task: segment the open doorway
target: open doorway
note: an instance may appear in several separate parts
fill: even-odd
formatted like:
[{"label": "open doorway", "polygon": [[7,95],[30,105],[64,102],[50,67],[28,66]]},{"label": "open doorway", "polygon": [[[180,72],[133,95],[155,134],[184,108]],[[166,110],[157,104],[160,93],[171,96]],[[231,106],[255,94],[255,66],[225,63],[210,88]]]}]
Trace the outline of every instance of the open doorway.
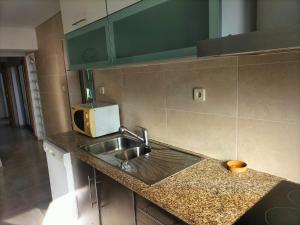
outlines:
[{"label": "open doorway", "polygon": [[26,128],[32,131],[34,130],[34,119],[31,101],[29,82],[28,74],[26,69],[25,58],[5,58],[1,60],[0,73],[0,116],[2,123],[7,122],[12,127],[19,127]]}]

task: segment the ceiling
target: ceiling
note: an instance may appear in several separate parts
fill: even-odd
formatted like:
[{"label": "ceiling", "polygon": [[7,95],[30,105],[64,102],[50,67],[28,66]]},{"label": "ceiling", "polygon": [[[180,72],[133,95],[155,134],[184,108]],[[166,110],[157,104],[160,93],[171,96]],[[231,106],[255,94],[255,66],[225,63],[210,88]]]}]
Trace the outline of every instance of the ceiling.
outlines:
[{"label": "ceiling", "polygon": [[60,8],[59,4],[59,0],[0,0],[0,26],[28,27],[35,27],[39,25],[58,12],[59,12]]}]

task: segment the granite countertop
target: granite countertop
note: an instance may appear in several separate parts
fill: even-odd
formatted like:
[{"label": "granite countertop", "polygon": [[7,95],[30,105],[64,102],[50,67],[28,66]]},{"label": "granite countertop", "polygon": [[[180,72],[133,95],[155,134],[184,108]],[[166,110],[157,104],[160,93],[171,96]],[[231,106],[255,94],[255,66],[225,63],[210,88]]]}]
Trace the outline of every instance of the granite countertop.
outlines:
[{"label": "granite countertop", "polygon": [[55,135],[48,137],[48,141],[71,153],[71,154],[92,166],[138,194],[149,200],[184,221],[190,224],[205,225],[228,225],[232,224],[283,179],[269,174],[249,169],[245,173],[237,174],[233,174],[226,169],[222,161],[217,160],[206,157],[199,162],[170,177],[150,186],[118,169],[100,160],[79,148],[78,146],[95,143],[101,139],[93,139],[72,131]]}]

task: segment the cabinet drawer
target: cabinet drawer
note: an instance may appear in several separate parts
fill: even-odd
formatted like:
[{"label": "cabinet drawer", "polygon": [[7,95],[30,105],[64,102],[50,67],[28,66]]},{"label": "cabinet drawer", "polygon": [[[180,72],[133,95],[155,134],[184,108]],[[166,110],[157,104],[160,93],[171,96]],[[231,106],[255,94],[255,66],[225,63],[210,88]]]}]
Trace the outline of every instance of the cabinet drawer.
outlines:
[{"label": "cabinet drawer", "polygon": [[167,215],[163,212],[158,209],[160,208],[156,208],[154,207],[150,206],[144,209],[137,209],[136,213],[137,221],[138,221],[143,224],[143,223],[147,225],[174,225],[176,221],[172,218]]},{"label": "cabinet drawer", "polygon": [[188,225],[177,218],[164,210],[145,199],[140,196],[136,195],[135,197],[136,213],[136,217],[137,225]]},{"label": "cabinet drawer", "polygon": [[108,33],[107,18],[105,18],[80,29],[65,35],[65,39],[68,55],[68,61],[70,69],[76,69],[93,68],[108,65],[110,60],[109,59],[109,48],[108,41],[109,43]]}]

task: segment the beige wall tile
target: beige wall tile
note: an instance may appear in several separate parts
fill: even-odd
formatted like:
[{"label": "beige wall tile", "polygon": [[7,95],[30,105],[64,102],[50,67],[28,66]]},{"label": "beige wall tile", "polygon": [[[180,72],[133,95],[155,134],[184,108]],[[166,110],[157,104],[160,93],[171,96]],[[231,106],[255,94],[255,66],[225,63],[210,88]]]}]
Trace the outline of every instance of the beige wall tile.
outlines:
[{"label": "beige wall tile", "polygon": [[[220,67],[218,68],[210,68],[198,70],[172,71],[165,72],[165,78],[167,94],[167,108],[191,111],[213,114],[220,114],[228,116],[236,116],[237,88],[237,67]],[[206,101],[204,102],[193,101],[193,88],[200,87],[205,88],[206,92]]]},{"label": "beige wall tile", "polygon": [[291,62],[289,63],[268,64],[260,65],[256,65],[239,67],[239,116],[243,118],[249,118],[269,120],[280,121],[300,122],[300,62]]},{"label": "beige wall tile", "polygon": [[191,62],[191,64],[189,68],[193,70],[208,68],[225,67],[236,67],[237,65],[237,57],[235,56],[227,56],[225,57],[218,57],[211,59],[204,59],[198,58],[198,60],[196,61]]},{"label": "beige wall tile", "polygon": [[160,71],[161,69],[161,65],[159,64],[155,64],[151,65],[128,65],[127,67],[123,67],[121,68],[123,72],[127,74],[134,73],[140,73],[149,72]]},{"label": "beige wall tile", "polygon": [[188,112],[171,110],[167,110],[167,120],[168,142],[173,145],[194,151],[212,157],[225,160],[236,158],[236,135],[235,130],[236,126],[235,119],[227,117],[223,117],[210,115],[203,115],[201,114]]},{"label": "beige wall tile", "polygon": [[[96,97],[97,101],[114,102],[120,104],[122,103],[123,97],[123,75],[122,70],[118,69],[107,69],[105,70],[95,70],[94,73],[94,82]],[[105,93],[104,95],[100,95],[99,90],[100,85],[101,86],[105,88]]]},{"label": "beige wall tile", "polygon": [[38,51],[36,58],[36,62],[38,74],[39,76],[60,75],[65,76],[64,61],[61,57],[61,56],[55,53],[49,52],[47,53],[49,54],[39,54],[39,52]]},{"label": "beige wall tile", "polygon": [[45,111],[49,110],[49,111],[53,110],[53,108],[59,109],[63,112],[61,113],[69,113],[70,108],[69,103],[68,94],[65,92],[59,93],[43,92],[45,93],[41,93],[41,100],[42,106]]},{"label": "beige wall tile", "polygon": [[63,88],[67,88],[67,81],[65,76],[59,75],[46,75],[42,76],[39,76],[38,78],[38,82],[40,90],[40,93],[51,93],[58,94],[63,92]]},{"label": "beige wall tile", "polygon": [[140,126],[148,128],[149,133],[149,137],[159,141],[166,142],[167,133],[166,128],[166,113],[165,109],[161,108],[150,107],[146,105],[141,106],[136,104],[132,105],[128,104],[123,104],[121,108],[121,120],[122,124],[132,130],[136,130],[136,126]]},{"label": "beige wall tile", "polygon": [[285,52],[280,52],[268,53],[257,55],[247,55],[239,56],[238,60],[239,66],[247,65],[252,64],[261,64],[272,63],[285,62],[296,61],[300,61],[300,51],[289,51]]},{"label": "beige wall tile", "polygon": [[271,122],[252,120],[239,120],[239,130],[238,149],[239,147],[238,155],[239,159],[244,160],[248,163],[249,167],[290,179],[294,181],[300,182],[300,141],[299,137],[300,131],[300,126],[298,125]]},{"label": "beige wall tile", "polygon": [[167,70],[177,71],[186,70],[193,70],[209,68],[222,67],[230,67],[237,66],[237,57],[219,57],[207,59],[201,58],[194,57],[196,58],[184,58],[170,61],[162,62],[158,65],[160,65],[160,70],[164,71]]},{"label": "beige wall tile", "polygon": [[46,135],[51,135],[59,133],[68,131],[72,129],[71,126],[71,117],[69,112],[68,111],[64,111],[59,108],[53,108],[47,109],[49,108],[43,108],[43,116],[45,123],[46,121],[45,125]]},{"label": "beige wall tile", "polygon": [[[239,56],[239,68],[237,62],[237,57],[221,57],[214,59],[192,59],[184,61],[166,62],[161,62],[151,65],[139,65],[110,69],[102,69],[94,71],[95,86],[106,86],[106,96],[99,96],[96,89],[97,100],[109,99],[117,102],[120,106],[122,124],[135,131],[135,126],[143,126],[149,129],[150,138],[197,152],[222,160],[235,159],[238,153],[239,158],[248,162],[250,167],[288,178],[299,182],[300,148],[299,129],[300,115],[300,73],[299,52],[291,52],[289,53],[270,53],[259,56]],[[204,103],[195,103],[192,99],[192,88],[197,86],[206,88],[208,100]],[[284,160],[285,165],[293,165],[287,168],[280,169],[278,160]],[[237,99],[239,107],[239,125],[236,117]],[[258,120],[248,120],[244,118],[254,118]],[[271,121],[282,121],[281,123]],[[263,120],[273,120],[268,122]]]},{"label": "beige wall tile", "polygon": [[68,85],[69,93],[72,94],[81,94],[81,90],[79,76],[79,72],[77,71],[67,71],[66,76]]},{"label": "beige wall tile", "polygon": [[134,105],[134,104],[147,106],[152,107],[160,108],[165,107],[165,91],[162,79],[164,78],[160,72],[155,72],[133,73],[124,73],[124,94],[123,99],[125,104],[129,104]]},{"label": "beige wall tile", "polygon": [[82,104],[82,98],[81,93],[77,94],[69,94],[69,97],[70,105],[78,104]]}]

